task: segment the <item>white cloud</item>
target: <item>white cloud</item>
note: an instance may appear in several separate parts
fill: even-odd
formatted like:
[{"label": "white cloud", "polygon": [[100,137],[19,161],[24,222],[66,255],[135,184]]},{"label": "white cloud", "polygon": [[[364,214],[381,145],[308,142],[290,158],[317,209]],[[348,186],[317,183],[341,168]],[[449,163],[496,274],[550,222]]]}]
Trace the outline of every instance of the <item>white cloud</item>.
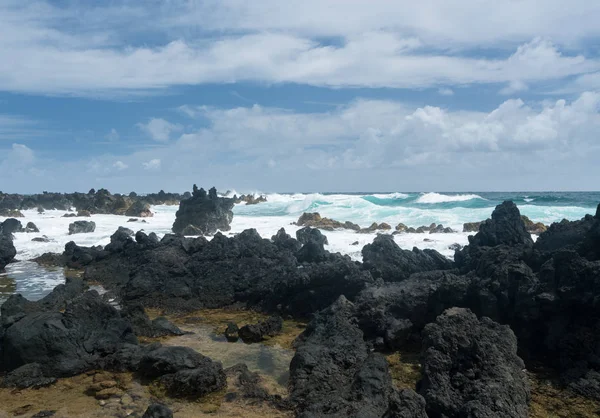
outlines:
[{"label": "white cloud", "polygon": [[156,141],[163,142],[169,141],[170,137],[173,132],[177,132],[183,130],[182,126],[177,124],[173,124],[163,119],[159,118],[152,118],[146,124],[138,123],[137,125],[141,130],[149,135],[152,139]]},{"label": "white cloud", "polygon": [[[268,190],[316,190],[417,189],[457,190],[469,188],[492,189],[593,189],[600,172],[596,156],[600,154],[600,146],[595,139],[600,126],[600,93],[588,92],[572,101],[525,102],[519,99],[508,99],[490,111],[460,111],[431,106],[416,107],[402,102],[370,100],[357,100],[324,112],[300,113],[285,109],[255,106],[226,109],[190,106],[186,107],[200,122],[191,120],[189,131],[173,141],[117,157],[108,155],[69,164],[65,168],[53,161],[34,161],[35,166],[46,171],[46,175],[35,180],[25,171],[15,180],[44,189],[53,189],[59,184],[68,190],[89,188],[91,182],[123,192],[132,191],[181,190],[198,181],[221,188],[232,187]],[[115,160],[129,167],[126,172],[117,170]],[[8,174],[0,162],[0,176]],[[82,173],[78,176],[66,175],[73,172]]]},{"label": "white cloud", "polygon": [[121,171],[127,169],[129,166],[121,161],[116,161],[113,165],[113,166],[116,170]]},{"label": "white cloud", "polygon": [[105,136],[105,139],[110,142],[115,142],[119,140],[120,136],[116,129],[112,128],[110,132]]},{"label": "white cloud", "polygon": [[[584,57],[572,47],[563,55],[557,45],[576,46],[575,41],[600,35],[597,23],[600,13],[600,6],[577,0],[566,11],[558,0],[549,0],[541,14],[534,0],[504,3],[470,0],[429,0],[419,4],[381,0],[370,2],[344,1],[344,14],[339,13],[340,0],[291,2],[284,8],[276,6],[275,0],[245,3],[238,0],[218,2],[212,0],[155,2],[146,8],[130,2],[114,2],[105,7],[57,8],[46,2],[8,0],[0,3],[0,55],[9,65],[0,65],[0,90],[54,95],[105,96],[161,91],[173,86],[237,82],[296,83],[327,87],[372,87],[417,88],[520,81],[529,84],[600,71],[598,59]],[[134,45],[129,40],[144,37],[163,40]],[[335,44],[320,42],[322,35],[340,37]],[[214,38],[198,37],[215,29]]]},{"label": "white cloud", "polygon": [[33,150],[26,146],[22,144],[14,143],[11,150],[10,155],[7,159],[13,159],[20,163],[26,164],[30,164],[34,162],[35,158]]},{"label": "white cloud", "polygon": [[512,95],[512,94],[528,90],[528,88],[527,84],[526,84],[521,81],[511,81],[508,85],[499,91],[500,94],[505,95]]},{"label": "white cloud", "polygon": [[454,91],[452,89],[446,88],[440,88],[439,90],[438,88],[438,93],[443,96],[452,96],[454,95]]},{"label": "white cloud", "polygon": [[152,159],[142,164],[145,170],[159,170],[161,167],[161,160],[159,159]]}]

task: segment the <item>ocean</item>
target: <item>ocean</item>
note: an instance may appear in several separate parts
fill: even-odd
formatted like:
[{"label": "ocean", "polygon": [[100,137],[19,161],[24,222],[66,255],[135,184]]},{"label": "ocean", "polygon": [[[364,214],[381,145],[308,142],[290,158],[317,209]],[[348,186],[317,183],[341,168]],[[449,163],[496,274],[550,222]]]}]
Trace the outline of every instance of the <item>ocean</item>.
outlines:
[{"label": "ocean", "polygon": [[[410,249],[414,247],[435,249],[449,258],[453,257],[454,251],[448,247],[456,243],[462,245],[467,243],[469,234],[461,232],[463,223],[483,220],[489,218],[495,206],[505,200],[512,200],[517,204],[521,212],[535,222],[547,224],[565,219],[572,220],[580,219],[586,214],[594,214],[600,199],[600,192],[491,192],[453,193],[396,192],[392,193],[359,193],[267,194],[267,202],[254,205],[239,204],[234,207],[234,218],[228,236],[253,227],[265,238],[269,238],[281,228],[294,235],[298,227],[292,224],[305,212],[319,212],[322,216],[341,221],[351,221],[365,228],[374,222],[385,222],[395,227],[399,222],[411,227],[440,223],[458,232],[443,234],[400,234],[393,237],[400,247]],[[146,219],[147,223],[128,223],[128,217],[112,215],[93,215],[91,219],[96,223],[95,233],[68,235],[68,225],[75,219],[62,217],[66,211],[48,211],[39,215],[36,210],[22,211],[26,218],[21,218],[21,223],[34,222],[41,231],[37,234],[17,233],[15,241],[18,262],[8,265],[5,272],[0,275],[0,304],[12,293],[19,292],[28,299],[36,300],[47,294],[57,285],[65,281],[62,269],[47,269],[27,261],[46,252],[62,252],[66,243],[72,240],[82,246],[105,245],[110,241],[110,237],[119,226],[156,233],[160,237],[170,232],[178,206],[154,206],[152,210],[156,216]],[[327,250],[347,254],[355,260],[361,260],[361,248],[374,240],[375,234],[359,234],[352,231],[323,231],[329,242]],[[31,242],[32,238],[45,235],[53,241],[47,243]],[[228,195],[241,194],[231,190]]]}]

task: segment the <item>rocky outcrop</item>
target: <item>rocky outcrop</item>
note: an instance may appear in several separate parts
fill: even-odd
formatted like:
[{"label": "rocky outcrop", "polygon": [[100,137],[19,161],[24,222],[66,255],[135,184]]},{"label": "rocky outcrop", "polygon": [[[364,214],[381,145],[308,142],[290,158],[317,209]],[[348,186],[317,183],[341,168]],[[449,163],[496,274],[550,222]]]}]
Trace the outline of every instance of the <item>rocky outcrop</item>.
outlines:
[{"label": "rocky outcrop", "polygon": [[92,221],[76,221],[70,224],[69,225],[69,235],[83,233],[90,233],[95,231],[96,224]]},{"label": "rocky outcrop", "polygon": [[[521,215],[525,228],[529,233],[539,235],[547,230],[547,226],[540,222],[534,222],[530,220],[527,216]],[[479,222],[472,222],[463,224],[463,232],[478,232],[480,227],[485,221],[481,221]]]},{"label": "rocky outcrop", "polygon": [[237,333],[242,340],[247,343],[255,343],[261,341],[267,337],[272,337],[280,333],[283,327],[283,320],[280,316],[272,316],[267,319],[256,324],[248,324],[240,328]]},{"label": "rocky outcrop", "polygon": [[13,261],[16,255],[16,250],[13,243],[11,235],[9,233],[8,235],[0,232],[0,271],[4,270],[7,264]]},{"label": "rocky outcrop", "polygon": [[393,387],[386,360],[382,355],[370,353],[363,339],[362,333],[353,319],[355,306],[342,296],[330,307],[316,315],[307,328],[296,340],[296,352],[290,365],[290,399],[299,417],[408,417],[425,418],[424,402],[416,393],[407,390],[399,392]]},{"label": "rocky outcrop", "polygon": [[24,230],[24,232],[31,233],[39,233],[40,231],[36,225],[32,222],[28,222]]},{"label": "rocky outcrop", "polygon": [[244,203],[247,205],[253,205],[261,203],[267,202],[267,198],[264,195],[256,196],[253,194],[250,194],[246,195],[242,195],[238,197],[237,195],[234,195],[233,199],[235,204]]},{"label": "rocky outcrop", "polygon": [[191,225],[198,229],[205,235],[211,235],[218,231],[226,231],[230,230],[230,224],[233,218],[233,214],[232,209],[234,205],[233,199],[218,197],[215,188],[210,189],[208,194],[202,189],[198,189],[194,184],[194,190],[191,198],[181,201],[172,230],[176,233],[182,233],[187,226]]},{"label": "rocky outcrop", "polygon": [[4,368],[10,371],[30,363],[39,363],[44,376],[49,377],[72,376],[93,368],[101,357],[115,352],[124,344],[138,344],[129,323],[121,319],[117,310],[103,301],[96,292],[90,291],[69,303],[64,313],[55,311],[47,312],[35,312],[28,314],[5,330],[3,341]]},{"label": "rocky outcrop", "polygon": [[324,218],[318,213],[304,213],[300,217],[296,223],[296,225],[300,226],[318,228],[323,230],[332,231],[339,229],[346,229],[355,231],[359,231],[361,229],[360,226],[351,222],[341,222],[328,218]]},{"label": "rocky outcrop", "polygon": [[182,335],[186,334],[164,317],[158,317],[151,321],[141,305],[136,304],[123,307],[120,315],[131,323],[134,333],[139,337],[148,337],[155,338],[173,335]]},{"label": "rocky outcrop", "polygon": [[153,217],[154,215],[150,209],[150,204],[141,200],[137,200],[129,206],[129,208],[125,211],[124,215],[131,217],[140,217],[144,218],[149,217]]},{"label": "rocky outcrop", "polygon": [[0,209],[0,217],[16,218],[20,218],[24,217],[23,213],[19,210],[13,209],[9,209],[3,208],[5,209]]},{"label": "rocky outcrop", "polygon": [[422,362],[422,379],[419,383],[418,392],[426,399],[428,417],[503,417],[524,418],[528,417],[529,389],[523,362],[517,355],[517,339],[508,326],[500,325],[485,317],[480,320],[472,313],[465,309],[453,308],[446,311],[433,323],[426,326],[423,333]]},{"label": "rocky outcrop", "polygon": [[449,269],[453,267],[453,263],[435,250],[428,249],[422,250],[415,248],[411,251],[402,249],[394,242],[393,237],[386,235],[380,235],[375,238],[372,244],[365,245],[362,251],[364,267],[369,270],[374,277],[380,277],[385,281],[401,281],[407,279],[411,274],[425,271]]}]

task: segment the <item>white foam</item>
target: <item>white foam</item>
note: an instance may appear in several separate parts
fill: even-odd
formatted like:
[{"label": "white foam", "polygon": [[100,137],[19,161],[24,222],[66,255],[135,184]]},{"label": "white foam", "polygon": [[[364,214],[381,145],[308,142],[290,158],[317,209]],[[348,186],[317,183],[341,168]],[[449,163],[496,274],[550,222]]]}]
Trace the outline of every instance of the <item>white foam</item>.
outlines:
[{"label": "white foam", "polygon": [[422,194],[416,201],[417,203],[430,204],[442,203],[449,202],[455,202],[466,201],[476,199],[487,200],[476,194],[452,195],[446,195],[433,192]]},{"label": "white foam", "polygon": [[395,192],[396,193],[384,194],[378,194],[366,195],[368,196],[372,196],[378,199],[393,199],[402,200],[407,198],[411,196],[410,195],[405,193]]}]

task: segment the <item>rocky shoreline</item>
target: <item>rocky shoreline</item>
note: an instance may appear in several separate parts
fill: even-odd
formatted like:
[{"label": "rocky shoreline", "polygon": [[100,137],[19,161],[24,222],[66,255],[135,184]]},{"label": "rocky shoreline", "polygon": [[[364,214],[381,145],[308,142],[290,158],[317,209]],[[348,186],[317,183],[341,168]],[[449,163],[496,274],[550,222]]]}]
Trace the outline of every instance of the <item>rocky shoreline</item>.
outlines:
[{"label": "rocky shoreline", "polygon": [[[314,417],[528,417],[535,397],[527,371],[543,366],[554,370],[564,391],[600,403],[600,364],[596,360],[600,339],[600,210],[578,221],[551,224],[533,243],[526,221],[512,202],[504,202],[483,222],[464,248],[457,250],[453,262],[434,250],[400,249],[390,234],[380,235],[362,249],[362,263],[325,249],[327,238],[315,227],[339,227],[337,222],[308,214],[294,239],[282,229],[268,240],[251,229],[229,238],[218,231],[211,240],[167,233],[160,241],[156,235],[119,229],[106,247],[82,247],[70,242],[62,254],[46,254],[37,261],[84,270],[83,279],[71,279],[38,302],[30,302],[14,294],[1,308],[0,368],[4,373],[3,386],[52,387],[58,380],[100,370],[104,373],[129,373],[142,387],[159,389],[163,402],[174,405],[181,400],[199,400],[225,392],[235,379],[243,398],[279,412],[283,416]],[[243,310],[267,315],[263,319],[247,324],[229,323],[218,331],[230,342],[237,336],[252,344],[262,344],[285,331],[284,320],[308,321],[307,328],[294,339],[286,392],[279,394],[256,386],[261,379],[240,366],[232,370],[188,347],[161,344],[161,338],[180,338],[186,327],[169,320],[184,315],[192,325],[195,312],[210,309]],[[208,234],[227,226],[233,202],[196,188],[190,198],[181,203],[176,222],[183,230],[190,224]],[[395,384],[401,369],[390,370],[389,357],[410,349],[419,353],[418,381],[406,388]],[[108,292],[102,296],[87,289],[87,284],[101,284]],[[150,319],[146,313],[156,310],[167,317]],[[4,236],[0,248],[9,248],[10,236]]]}]

